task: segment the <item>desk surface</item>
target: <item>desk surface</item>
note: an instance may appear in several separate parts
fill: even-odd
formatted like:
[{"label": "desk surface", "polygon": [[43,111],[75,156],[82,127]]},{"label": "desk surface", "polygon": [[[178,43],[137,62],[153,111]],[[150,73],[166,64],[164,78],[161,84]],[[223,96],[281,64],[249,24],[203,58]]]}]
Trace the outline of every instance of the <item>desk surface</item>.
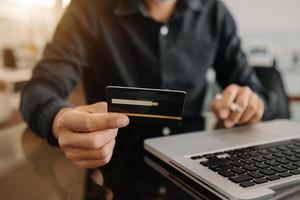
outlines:
[{"label": "desk surface", "polygon": [[[74,200],[93,199],[158,199],[162,200],[167,199],[217,199],[215,196],[204,189],[188,180],[181,174],[160,162],[153,162],[153,157],[145,157],[147,162],[134,169],[134,173],[128,173],[126,167],[123,162],[113,167],[119,172],[110,174],[111,169],[109,165],[103,168],[88,171],[75,167],[70,161],[65,158],[63,153],[57,148],[48,146],[46,142],[38,137],[27,129],[25,124],[21,124],[5,130],[0,131],[0,189],[1,199],[6,200],[17,200],[21,199],[40,200],[59,200],[70,199]],[[194,193],[188,190],[177,182],[171,181],[172,177],[190,187],[193,187]],[[297,194],[293,199],[299,199]],[[288,199],[292,198],[290,195]]]},{"label": "desk surface", "polygon": [[65,158],[63,153],[57,148],[48,146],[46,142],[38,137],[27,129],[25,124],[21,124],[5,130],[0,131],[0,189],[1,199],[6,200],[17,200],[21,199],[40,200],[51,200],[70,199],[74,200],[89,199],[188,199],[193,199],[190,195],[180,189],[157,172],[145,164],[139,174],[127,176],[124,168],[120,169],[120,174],[110,175],[116,185],[111,188],[105,184],[111,182],[105,178],[103,170],[108,171],[104,168],[89,171],[78,168]]}]

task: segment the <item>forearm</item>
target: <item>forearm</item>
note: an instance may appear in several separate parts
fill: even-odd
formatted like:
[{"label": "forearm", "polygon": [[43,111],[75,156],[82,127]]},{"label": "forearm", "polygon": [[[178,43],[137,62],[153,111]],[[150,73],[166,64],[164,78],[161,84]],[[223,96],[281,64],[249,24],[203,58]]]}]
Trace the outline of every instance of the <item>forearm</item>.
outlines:
[{"label": "forearm", "polygon": [[33,77],[25,87],[22,93],[21,110],[23,117],[33,131],[42,137],[48,140],[51,145],[56,144],[52,131],[52,123],[57,113],[63,108],[72,106],[66,100],[70,92],[80,78],[84,67],[89,67],[89,53],[93,52],[92,48],[97,36],[96,32],[96,28],[90,28],[90,26],[95,27],[95,21],[90,10],[89,3],[83,0],[74,0],[70,4],[56,30],[53,39],[46,47],[42,59],[37,65],[33,73]]},{"label": "forearm", "polygon": [[63,108],[71,106],[67,101],[57,95],[57,93],[48,85],[34,81],[30,81],[26,86],[22,92],[21,111],[24,119],[27,123],[30,129],[37,134],[48,141],[49,144],[53,145],[57,145],[57,143],[53,136],[52,131],[52,123],[55,116],[58,111]]},{"label": "forearm", "polygon": [[28,124],[29,127],[37,134],[48,141],[52,145],[57,145],[56,141],[53,136],[52,131],[52,126],[53,120],[56,114],[60,109],[71,106],[71,104],[66,100],[70,92],[79,78],[79,74],[74,69],[71,65],[61,63],[47,62],[43,61],[38,64],[33,74],[33,78],[28,82],[22,92],[22,98],[20,108],[24,119]]}]

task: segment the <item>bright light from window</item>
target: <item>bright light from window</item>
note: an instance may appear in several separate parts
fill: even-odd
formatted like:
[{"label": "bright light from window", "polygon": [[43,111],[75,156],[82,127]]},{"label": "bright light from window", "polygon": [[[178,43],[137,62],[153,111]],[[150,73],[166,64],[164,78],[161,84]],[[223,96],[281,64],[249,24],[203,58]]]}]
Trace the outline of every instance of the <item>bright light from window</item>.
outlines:
[{"label": "bright light from window", "polygon": [[32,6],[38,6],[48,8],[54,7],[55,5],[55,1],[57,0],[10,0],[16,2],[23,5]]},{"label": "bright light from window", "polygon": [[70,3],[72,1],[70,0],[63,0],[63,8],[67,7]]}]

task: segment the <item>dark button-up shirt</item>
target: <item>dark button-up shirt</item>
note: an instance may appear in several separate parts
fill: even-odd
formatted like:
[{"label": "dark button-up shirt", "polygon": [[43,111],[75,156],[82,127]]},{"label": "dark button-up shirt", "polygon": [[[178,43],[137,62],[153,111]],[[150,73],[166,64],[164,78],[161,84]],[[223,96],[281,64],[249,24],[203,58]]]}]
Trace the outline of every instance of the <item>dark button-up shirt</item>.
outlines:
[{"label": "dark button-up shirt", "polygon": [[184,116],[187,119],[201,116],[205,92],[207,87],[206,74],[209,68],[215,69],[217,81],[223,88],[233,83],[248,86],[258,93],[265,102],[265,118],[271,117],[271,102],[270,93],[264,89],[251,69],[247,64],[246,58],[241,48],[234,20],[222,2],[217,0],[178,0],[175,12],[166,24],[159,23],[150,18],[141,0],[73,0],[67,10],[58,26],[52,41],[47,45],[42,59],[37,65],[34,71],[32,80],[28,83],[23,92],[21,107],[24,118],[32,129],[51,143],[55,143],[51,129],[51,125],[55,115],[62,108],[70,105],[66,100],[69,93],[79,79],[83,80],[88,104],[106,100],[105,88],[109,85],[173,89],[186,91],[187,95]]}]

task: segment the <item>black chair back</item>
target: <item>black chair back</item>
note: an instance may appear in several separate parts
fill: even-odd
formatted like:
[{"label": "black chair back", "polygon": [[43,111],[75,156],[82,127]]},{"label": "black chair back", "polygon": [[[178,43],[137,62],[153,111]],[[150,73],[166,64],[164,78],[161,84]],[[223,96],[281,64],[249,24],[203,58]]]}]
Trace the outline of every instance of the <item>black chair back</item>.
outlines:
[{"label": "black chair back", "polygon": [[275,113],[275,117],[273,118],[280,118],[289,119],[291,116],[289,105],[288,97],[284,86],[282,78],[279,71],[274,67],[253,67],[256,74],[259,79],[266,89],[270,90],[276,93],[278,97],[277,106],[277,110]]}]

